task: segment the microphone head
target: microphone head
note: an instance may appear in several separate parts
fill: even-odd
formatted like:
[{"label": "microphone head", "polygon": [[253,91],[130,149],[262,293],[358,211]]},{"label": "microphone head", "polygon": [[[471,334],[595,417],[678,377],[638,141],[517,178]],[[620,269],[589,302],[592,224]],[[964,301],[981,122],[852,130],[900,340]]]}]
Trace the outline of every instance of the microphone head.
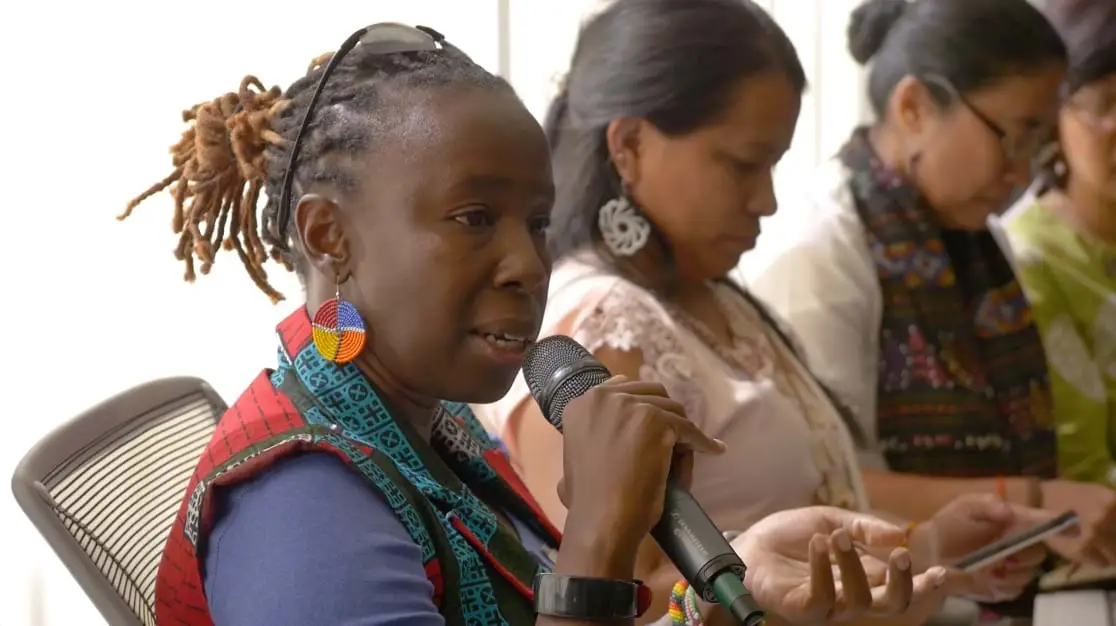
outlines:
[{"label": "microphone head", "polygon": [[581,345],[570,337],[556,335],[539,340],[528,347],[522,369],[530,391],[548,422],[561,431],[563,411],[568,402],[583,394],[591,388],[608,380],[611,376],[610,372]]}]

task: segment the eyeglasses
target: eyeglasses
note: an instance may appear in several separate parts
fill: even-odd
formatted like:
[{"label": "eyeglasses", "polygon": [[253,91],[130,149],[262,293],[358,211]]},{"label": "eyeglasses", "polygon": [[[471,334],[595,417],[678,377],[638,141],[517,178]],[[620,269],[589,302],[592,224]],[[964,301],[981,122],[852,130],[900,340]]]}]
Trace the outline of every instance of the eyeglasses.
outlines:
[{"label": "eyeglasses", "polygon": [[1010,133],[994,121],[966,98],[945,78],[937,75],[927,75],[922,78],[923,82],[936,85],[947,91],[954,98],[965,106],[973,116],[977,118],[997,140],[1002,154],[1008,163],[1017,163],[1032,159],[1047,143],[1051,133],[1050,129],[1046,127],[1038,127],[1019,134]]},{"label": "eyeglasses", "polygon": [[291,151],[283,179],[278,210],[276,227],[279,241],[285,241],[287,228],[290,216],[295,169],[305,135],[313,118],[314,111],[329,78],[346,55],[358,46],[369,47],[373,54],[393,54],[443,49],[449,47],[443,35],[431,28],[422,26],[413,27],[395,23],[379,23],[361,29],[351,34],[332,56],[324,68],[306,109],[291,147]]}]

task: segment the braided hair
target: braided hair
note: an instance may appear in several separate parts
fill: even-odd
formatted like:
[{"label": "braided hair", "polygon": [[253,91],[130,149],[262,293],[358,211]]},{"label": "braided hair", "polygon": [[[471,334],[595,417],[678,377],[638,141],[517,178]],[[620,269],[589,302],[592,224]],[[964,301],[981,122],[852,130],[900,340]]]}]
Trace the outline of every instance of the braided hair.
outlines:
[{"label": "braided hair", "polygon": [[[168,188],[175,199],[172,229],[179,237],[174,256],[185,264],[185,281],[194,282],[196,262],[202,275],[210,272],[219,248],[234,249],[255,285],[275,302],[285,299],[270,283],[264,265],[269,258],[306,280],[307,266],[302,254],[296,254],[292,227],[288,223],[285,236],[277,221],[282,183],[296,134],[331,52],[314,59],[307,72],[284,92],[277,86],[266,89],[254,75],[243,78],[238,90],[184,110],[183,119],[189,126],[171,149],[173,171],[129,202],[120,220],[127,218],[140,203]],[[316,183],[327,183],[348,192],[358,184],[358,174],[352,170],[352,157],[368,151],[391,130],[393,116],[383,114],[385,108],[406,102],[389,95],[408,88],[439,88],[453,85],[512,90],[507,82],[485,70],[457,48],[443,43],[443,49],[383,54],[360,44],[344,57],[329,78],[317,102],[296,163],[295,189],[307,190]]]}]

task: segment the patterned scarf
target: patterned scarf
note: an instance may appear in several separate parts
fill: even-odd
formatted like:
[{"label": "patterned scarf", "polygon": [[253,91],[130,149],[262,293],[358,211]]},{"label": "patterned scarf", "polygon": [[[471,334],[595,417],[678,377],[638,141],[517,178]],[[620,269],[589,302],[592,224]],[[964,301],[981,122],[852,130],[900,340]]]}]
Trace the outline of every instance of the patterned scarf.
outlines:
[{"label": "patterned scarf", "polygon": [[880,443],[891,468],[899,472],[946,476],[1031,475],[1050,478],[1056,473],[1056,455],[1046,363],[1041,341],[1022,291],[992,234],[939,229],[920,194],[876,157],[864,128],[857,130],[838,156],[852,174],[850,185],[878,275],[883,304],[880,344],[877,418]]},{"label": "patterned scarf", "polygon": [[[436,409],[430,444],[423,440],[407,421],[395,419],[368,380],[353,363],[341,365],[326,361],[310,343],[281,342],[278,367],[271,375],[272,386],[288,395],[310,427],[319,426],[331,434],[326,440],[356,462],[353,467],[378,487],[421,550],[428,569],[436,562],[438,540],[433,539],[420,510],[426,506],[407,495],[377,461],[378,453],[386,456],[397,471],[433,506],[442,531],[447,538],[461,573],[452,584],[447,584],[441,607],[449,623],[457,623],[454,614],[467,624],[506,624],[532,608],[530,585],[543,564],[525,550],[514,531],[498,518],[480,497],[529,524],[542,537],[550,539],[554,548],[560,536],[521,495],[527,492],[466,404],[444,402]],[[280,336],[293,325],[310,324],[304,310],[293,314],[280,328]],[[511,597],[498,591],[507,585],[493,585],[492,573],[496,572],[520,592]],[[372,454],[358,447],[365,446],[376,452]]]}]

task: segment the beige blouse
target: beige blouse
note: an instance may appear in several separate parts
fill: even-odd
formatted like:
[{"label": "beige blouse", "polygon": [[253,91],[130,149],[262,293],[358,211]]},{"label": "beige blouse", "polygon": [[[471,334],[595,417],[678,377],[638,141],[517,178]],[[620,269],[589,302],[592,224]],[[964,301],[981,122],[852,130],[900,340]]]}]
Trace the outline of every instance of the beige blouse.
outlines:
[{"label": "beige blouse", "polygon": [[[727,443],[728,453],[715,457],[698,455],[695,461],[692,490],[696,498],[721,528],[743,530],[772,512],[821,503],[864,510],[867,504],[850,436],[836,411],[797,359],[745,298],[728,285],[713,285],[718,302],[733,331],[735,345],[718,350],[703,338],[703,329],[635,284],[602,269],[593,255],[584,255],[559,262],[552,273],[549,301],[541,336],[555,333],[560,321],[565,331],[591,351],[604,347],[620,350],[640,350],[644,360],[639,377],[660,382],[704,432]],[[473,407],[484,422],[506,441],[514,430],[507,421],[531,395],[521,375],[506,396],[495,404]]]}]

